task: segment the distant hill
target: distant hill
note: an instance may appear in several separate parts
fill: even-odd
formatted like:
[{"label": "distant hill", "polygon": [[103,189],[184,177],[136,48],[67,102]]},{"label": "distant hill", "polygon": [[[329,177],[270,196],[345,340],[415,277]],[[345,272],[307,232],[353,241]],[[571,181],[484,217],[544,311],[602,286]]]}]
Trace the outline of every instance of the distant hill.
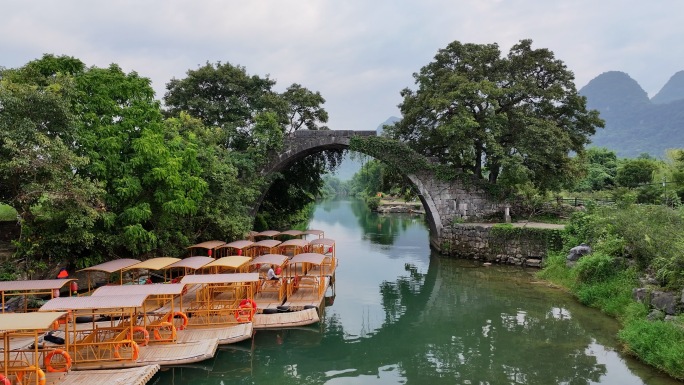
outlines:
[{"label": "distant hill", "polygon": [[668,148],[684,148],[684,70],[674,75],[653,99],[649,99],[647,94],[637,82],[624,72],[612,71],[601,74],[593,79],[584,87],[579,90],[580,94],[587,97],[587,108],[598,110],[606,123],[606,128],[598,130],[592,141],[593,146],[605,147],[615,151],[619,157],[635,158],[644,152],[656,157],[663,157]]},{"label": "distant hill", "polygon": [[665,85],[651,100],[653,103],[660,104],[666,104],[675,101],[679,100],[684,99],[684,71],[679,71],[671,77]]},{"label": "distant hill", "polygon": [[379,125],[376,129],[377,134],[378,136],[382,135],[383,131],[384,131],[383,128],[385,125],[392,125],[396,122],[402,119],[394,116],[391,116],[384,122]]}]

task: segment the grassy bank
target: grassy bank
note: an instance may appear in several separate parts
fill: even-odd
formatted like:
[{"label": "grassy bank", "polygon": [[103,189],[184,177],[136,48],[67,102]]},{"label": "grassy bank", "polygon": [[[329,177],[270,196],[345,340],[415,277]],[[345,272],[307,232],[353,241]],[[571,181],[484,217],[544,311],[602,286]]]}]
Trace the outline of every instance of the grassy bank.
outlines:
[{"label": "grassy bank", "polygon": [[633,300],[632,290],[644,286],[644,277],[649,276],[649,289],[664,291],[668,290],[680,294],[684,284],[684,231],[682,209],[671,209],[659,206],[645,206],[628,205],[607,207],[589,207],[586,212],[574,214],[564,233],[564,251],[585,242],[593,248],[592,254],[581,258],[573,267],[566,266],[566,257],[564,253],[553,254],[548,257],[544,269],[539,273],[539,277],[564,287],[575,295],[580,302],[588,306],[598,308],[621,321],[619,336],[626,352],[678,379],[684,379],[684,321],[682,315],[660,319],[649,320],[649,307]]}]

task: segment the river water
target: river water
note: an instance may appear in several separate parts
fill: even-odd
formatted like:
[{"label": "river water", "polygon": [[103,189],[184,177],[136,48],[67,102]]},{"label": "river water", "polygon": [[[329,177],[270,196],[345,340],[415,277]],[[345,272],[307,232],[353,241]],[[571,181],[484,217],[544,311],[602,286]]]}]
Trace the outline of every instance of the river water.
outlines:
[{"label": "river water", "polygon": [[325,230],[326,237],[336,239],[338,261],[334,291],[329,291],[323,322],[310,327],[275,331],[257,331],[252,341],[221,347],[215,359],[189,366],[163,369],[149,382],[156,385],[311,384],[341,385],[352,384],[491,384],[565,384],[668,385],[681,384],[620,353],[615,336],[618,325],[610,318],[580,305],[570,296],[535,280],[533,270],[507,266],[483,266],[476,262],[440,257],[429,250],[427,226],[421,216],[395,214],[380,216],[367,210],[361,201],[354,200],[330,200],[318,204],[308,228]]}]

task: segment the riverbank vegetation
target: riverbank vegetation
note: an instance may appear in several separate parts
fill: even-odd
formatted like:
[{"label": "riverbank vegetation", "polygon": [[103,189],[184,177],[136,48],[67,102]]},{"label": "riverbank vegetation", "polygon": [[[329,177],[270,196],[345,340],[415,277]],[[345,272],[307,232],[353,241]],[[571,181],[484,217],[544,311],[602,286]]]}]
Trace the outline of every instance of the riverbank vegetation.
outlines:
[{"label": "riverbank vegetation", "polygon": [[[156,99],[149,80],[134,72],[126,73],[115,63],[106,68],[90,67],[73,57],[46,55],[19,68],[0,70],[0,202],[17,211],[21,224],[20,237],[14,241],[14,268],[29,276],[59,263],[82,267],[116,257],[180,256],[189,244],[210,239],[239,239],[253,229],[252,209],[260,202],[263,214],[254,224],[256,228],[284,228],[301,219],[323,185],[322,175],[340,162],[341,152],[320,153],[296,163],[285,172],[268,178],[261,174],[261,168],[269,161],[268,154],[281,148],[286,135],[301,128],[326,129],[327,114],[322,106],[325,101],[320,94],[295,83],[278,93],[274,89],[276,82],[268,77],[247,74],[246,68],[226,63],[207,64],[187,72],[186,78],[170,80],[162,102]],[[272,189],[261,199],[269,185]]]},{"label": "riverbank vegetation", "polygon": [[[684,282],[684,209],[657,205],[639,205],[630,203],[619,202],[615,205],[603,206],[589,204],[586,209],[573,215],[565,230],[564,249],[566,253],[553,253],[547,258],[545,268],[538,274],[541,278],[558,284],[570,291],[585,305],[598,308],[621,321],[622,328],[618,335],[627,352],[679,379],[684,379],[684,320],[681,315],[665,315],[662,311],[650,309],[648,305],[648,296],[641,301],[635,301],[635,289],[643,288],[650,293],[663,291],[673,293],[677,303],[677,311],[681,310],[680,300]],[[592,247],[592,253],[579,259],[573,267],[566,266],[566,254],[569,249],[584,242]]]}]

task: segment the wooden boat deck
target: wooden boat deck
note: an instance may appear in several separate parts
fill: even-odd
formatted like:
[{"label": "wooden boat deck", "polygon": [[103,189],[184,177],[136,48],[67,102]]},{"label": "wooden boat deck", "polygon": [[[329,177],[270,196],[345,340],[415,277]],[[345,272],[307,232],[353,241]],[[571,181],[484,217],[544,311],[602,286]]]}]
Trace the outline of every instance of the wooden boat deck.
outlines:
[{"label": "wooden boat deck", "polygon": [[319,307],[322,302],[326,292],[330,284],[331,280],[331,276],[325,276],[319,284],[323,286],[320,296],[315,290],[307,289],[299,289],[288,297],[283,305],[288,307],[293,310],[304,309],[305,306],[312,306]]},{"label": "wooden boat deck", "polygon": [[314,308],[304,309],[305,310],[268,314],[256,313],[253,321],[255,330],[256,329],[282,328],[309,325],[320,321],[318,309]]},{"label": "wooden boat deck", "polygon": [[75,363],[72,370],[104,369],[137,367],[154,364],[162,366],[167,365],[176,365],[199,362],[213,357],[218,347],[218,339],[214,338],[195,341],[190,341],[182,343],[156,344],[140,347],[140,354],[137,361],[116,361],[94,362]]},{"label": "wooden boat deck", "polygon": [[121,369],[71,371],[67,373],[46,373],[46,385],[78,385],[111,384],[143,385],[150,381],[153,376],[159,369],[159,365],[148,365],[140,367]]},{"label": "wooden boat deck", "polygon": [[207,327],[190,328],[178,332],[177,337],[177,342],[182,343],[193,341],[203,340],[217,338],[219,345],[231,344],[250,339],[253,334],[253,324],[248,322],[231,326]]}]

